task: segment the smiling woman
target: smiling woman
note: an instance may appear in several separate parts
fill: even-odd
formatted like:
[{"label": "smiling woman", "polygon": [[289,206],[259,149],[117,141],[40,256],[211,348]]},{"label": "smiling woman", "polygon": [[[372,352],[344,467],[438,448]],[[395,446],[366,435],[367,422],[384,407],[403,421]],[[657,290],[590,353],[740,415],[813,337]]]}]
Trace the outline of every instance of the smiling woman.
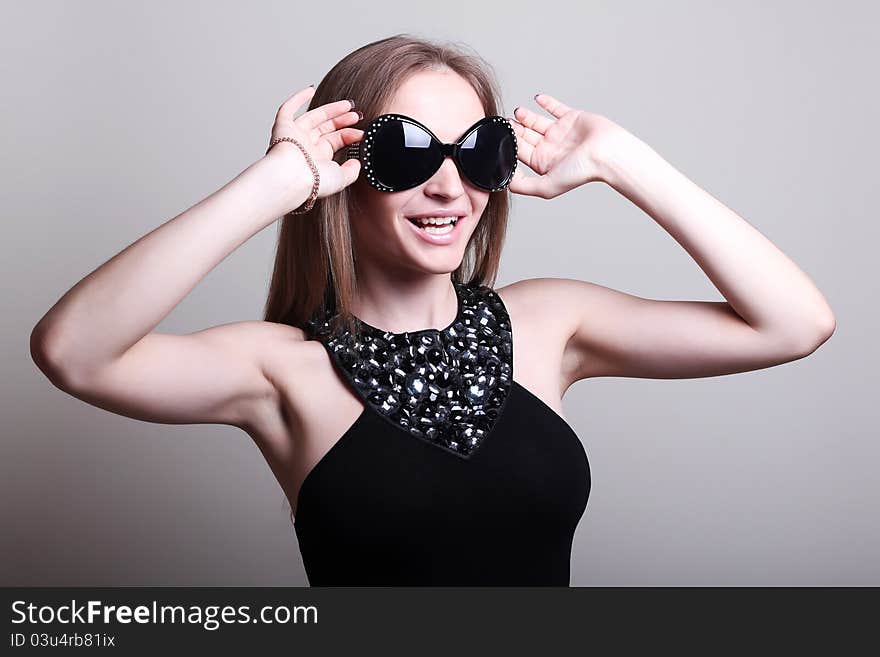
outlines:
[{"label": "smiling woman", "polygon": [[[362,116],[354,125],[364,127],[357,140],[333,153],[333,160],[345,164],[361,163],[360,158],[379,158],[366,163],[353,185],[318,200],[309,214],[282,218],[275,265],[264,319],[301,326],[318,307],[332,304],[338,312],[338,324],[356,330],[352,315],[359,305],[358,298],[375,296],[363,293],[376,276],[362,270],[378,259],[381,273],[391,265],[403,275],[445,274],[446,286],[440,278],[433,282],[434,291],[449,290],[449,279],[460,282],[472,277],[492,285],[497,274],[509,209],[509,194],[476,187],[460,174],[456,157],[444,157],[438,145],[493,134],[476,126],[485,117],[502,115],[498,85],[489,72],[491,68],[476,54],[403,34],[363,45],[336,63],[318,85],[309,105],[310,110],[339,98],[353,98]],[[427,230],[414,230],[408,217],[443,217],[452,215],[462,218],[448,235],[431,236]],[[420,168],[403,183],[398,168],[400,153],[420,150],[425,158],[409,157],[407,169]],[[394,193],[383,190],[382,179],[370,178],[374,166],[376,175],[392,177]],[[369,304],[387,316],[390,306],[381,302]],[[398,312],[397,317],[419,324],[420,318]],[[482,160],[487,168],[496,166],[498,152],[493,160]],[[391,121],[388,114],[408,118],[404,123]],[[382,124],[381,138],[368,133]],[[408,305],[398,297],[397,308]],[[416,186],[398,190],[419,181]]]},{"label": "smiling woman", "polygon": [[[801,358],[816,349],[834,330],[834,315],[812,281],[758,231],[674,169],[654,151],[610,119],[571,107],[546,93],[536,99],[553,119],[517,107],[518,120],[504,118],[490,67],[474,53],[400,34],[360,47],[336,64],[317,87],[294,92],[277,110],[267,154],[213,194],[133,243],[71,288],[43,317],[30,336],[33,359],[58,387],[96,406],[131,417],[165,423],[222,423],[240,427],[254,439],[287,497],[311,585],[569,585],[572,539],[590,498],[591,476],[586,450],[562,412],[562,396],[573,382],[589,377],[628,376],[662,378],[710,376],[765,367]],[[495,289],[512,192],[548,199],[593,181],[604,182],[641,208],[684,246],[728,301],[653,301],[575,279],[531,278]],[[217,326],[180,337],[151,331],[205,275],[236,248],[283,215],[264,319]],[[520,162],[539,175],[526,176]]]},{"label": "smiling woman", "polygon": [[[398,37],[370,44],[340,61],[318,87],[311,107],[338,96],[362,99],[364,137],[340,156],[364,165],[356,182],[336,196],[316,203],[312,219],[284,218],[266,318],[303,329],[303,344],[324,347],[309,358],[309,372],[321,372],[322,386],[296,386],[297,373],[269,364],[269,378],[285,382],[278,406],[294,409],[303,432],[275,437],[277,447],[292,443],[297,454],[288,492],[306,571],[312,585],[569,585],[572,537],[587,504],[590,486],[589,465],[583,445],[557,410],[553,369],[519,374],[513,356],[521,348],[527,355],[541,346],[530,340],[513,342],[526,317],[517,317],[515,330],[506,300],[494,287],[509,206],[507,189],[517,168],[517,144],[512,122],[500,115],[495,84],[480,58],[416,39]],[[273,444],[265,428],[279,424],[272,414],[251,432],[261,444]],[[346,280],[358,294],[346,303]],[[309,265],[308,256],[330,260]],[[302,292],[291,288],[302,280]]]}]

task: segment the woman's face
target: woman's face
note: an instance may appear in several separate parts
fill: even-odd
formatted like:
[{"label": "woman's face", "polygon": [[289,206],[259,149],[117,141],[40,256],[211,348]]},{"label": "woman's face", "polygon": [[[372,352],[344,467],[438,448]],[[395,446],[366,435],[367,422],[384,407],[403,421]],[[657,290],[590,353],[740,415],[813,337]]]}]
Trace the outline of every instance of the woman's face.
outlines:
[{"label": "woman's face", "polygon": [[[351,220],[355,253],[360,265],[365,262],[378,267],[400,269],[402,273],[447,273],[456,269],[462,261],[467,244],[488,202],[490,192],[477,188],[461,177],[453,160],[447,157],[437,172],[426,182],[416,187],[398,192],[382,192],[367,184],[363,168],[353,187],[356,207]],[[486,115],[479,98],[467,81],[455,73],[448,71],[431,71],[414,74],[404,82],[390,102],[379,114],[400,113],[413,118],[424,124],[444,143],[454,142],[474,123]],[[441,235],[432,242],[422,228],[417,228],[407,217],[433,213],[439,210],[450,210],[462,217],[449,235]]]}]

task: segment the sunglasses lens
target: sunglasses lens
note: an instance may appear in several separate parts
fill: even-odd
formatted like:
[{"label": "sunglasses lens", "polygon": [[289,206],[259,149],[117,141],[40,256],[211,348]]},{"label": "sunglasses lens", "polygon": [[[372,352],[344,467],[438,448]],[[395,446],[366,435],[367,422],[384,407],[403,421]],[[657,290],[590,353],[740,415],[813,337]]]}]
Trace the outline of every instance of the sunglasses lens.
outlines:
[{"label": "sunglasses lens", "polygon": [[419,127],[409,122],[397,119],[390,119],[380,123],[373,136],[372,154],[370,165],[372,173],[378,183],[396,191],[414,187],[426,181],[437,171],[443,160],[442,152],[436,143],[432,142],[431,136]]},{"label": "sunglasses lens", "polygon": [[508,183],[516,163],[515,136],[507,125],[500,121],[489,121],[478,126],[468,135],[461,145],[459,155],[463,171],[475,184],[488,189],[498,188]]}]

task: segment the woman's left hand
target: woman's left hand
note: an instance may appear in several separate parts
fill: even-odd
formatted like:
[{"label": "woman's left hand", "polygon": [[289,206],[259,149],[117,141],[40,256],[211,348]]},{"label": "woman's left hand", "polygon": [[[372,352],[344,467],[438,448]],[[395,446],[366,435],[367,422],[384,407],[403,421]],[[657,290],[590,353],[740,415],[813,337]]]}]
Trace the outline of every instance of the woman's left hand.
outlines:
[{"label": "woman's left hand", "polygon": [[617,124],[603,116],[572,108],[547,94],[539,94],[534,98],[540,106],[554,116],[556,120],[545,117],[522,107],[515,108],[513,126],[517,136],[518,159],[540,175],[530,177],[519,165],[509,186],[512,193],[551,199],[583,184],[601,179],[602,153],[608,144],[627,132]]}]

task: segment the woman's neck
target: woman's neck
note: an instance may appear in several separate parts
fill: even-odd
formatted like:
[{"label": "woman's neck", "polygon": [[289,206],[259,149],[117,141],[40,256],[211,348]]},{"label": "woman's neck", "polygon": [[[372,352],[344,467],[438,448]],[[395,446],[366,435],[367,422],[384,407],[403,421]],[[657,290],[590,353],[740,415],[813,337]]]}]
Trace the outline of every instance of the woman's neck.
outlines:
[{"label": "woman's neck", "polygon": [[352,313],[365,323],[376,328],[394,333],[411,332],[429,328],[442,329],[452,323],[458,312],[458,298],[449,273],[434,275],[430,274],[408,280],[383,276],[366,276],[358,279],[358,290]]}]

